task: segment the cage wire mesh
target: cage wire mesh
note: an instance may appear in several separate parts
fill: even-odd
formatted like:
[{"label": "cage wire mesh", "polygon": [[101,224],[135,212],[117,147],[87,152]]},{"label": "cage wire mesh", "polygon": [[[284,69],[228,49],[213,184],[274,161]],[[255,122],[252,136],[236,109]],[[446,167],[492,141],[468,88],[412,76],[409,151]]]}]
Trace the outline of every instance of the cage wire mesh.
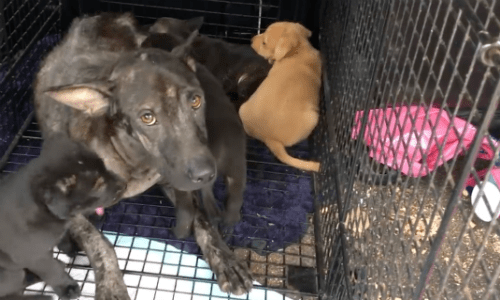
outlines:
[{"label": "cage wire mesh", "polygon": [[278,19],[280,11],[280,0],[240,0],[236,1],[220,0],[202,0],[182,1],[178,0],[168,1],[154,0],[142,1],[90,0],[81,3],[83,11],[93,11],[97,8],[98,11],[130,11],[134,13],[139,22],[144,24],[154,22],[157,18],[164,17],[172,17],[182,19],[186,19],[196,16],[204,15],[205,20],[204,24],[200,31],[200,33],[213,37],[223,38],[228,41],[238,43],[244,43],[249,41],[251,37],[260,32],[261,28],[265,28],[270,24]]},{"label": "cage wire mesh", "polygon": [[[321,50],[325,60],[324,89],[320,122],[314,136],[314,155],[321,159],[322,171],[314,176],[315,206],[314,222],[308,213],[312,212],[309,187],[311,176],[278,163],[261,143],[250,141],[248,153],[249,183],[254,189],[246,194],[243,216],[248,228],[226,233],[226,239],[239,256],[249,261],[257,281],[273,290],[258,288],[250,295],[235,298],[221,293],[193,240],[179,241],[168,230],[174,223],[171,203],[154,189],[106,211],[106,220],[100,227],[114,245],[133,299],[283,299],[283,294],[293,298],[316,298],[316,264],[320,281],[319,296],[323,299],[499,299],[500,246],[498,221],[482,222],[473,212],[471,190],[484,190],[490,174],[494,175],[498,167],[498,100],[500,91],[496,42],[500,34],[500,4],[495,1],[322,1]],[[36,122],[31,122],[31,85],[39,60],[59,40],[60,1],[17,1],[3,1],[0,11],[1,96],[0,153],[4,153],[0,166],[4,173],[13,172],[39,155],[42,140]],[[132,11],[142,23],[149,23],[160,17],[170,16],[183,19],[204,14],[206,22],[201,33],[241,43],[280,18],[280,1],[143,1],[102,1],[80,2],[82,10],[91,2],[98,2],[100,11]],[[94,284],[93,273],[83,253],[73,260],[56,251],[55,255],[67,263],[69,272],[82,286],[84,299],[93,298]],[[309,157],[307,142],[293,148],[293,155]],[[27,288],[27,293],[51,293],[50,288],[41,284]],[[286,201],[294,197],[305,205],[291,208]],[[486,206],[487,214],[495,216],[499,208]],[[301,212],[303,217],[298,219],[291,212]],[[289,237],[278,241],[271,236]]]},{"label": "cage wire mesh", "polygon": [[[249,139],[247,153],[247,186],[241,222],[232,230],[224,232],[224,238],[238,256],[248,262],[253,273],[256,286],[250,294],[241,296],[228,295],[221,292],[209,267],[201,258],[201,253],[193,238],[178,240],[169,229],[175,225],[174,206],[158,189],[153,188],[142,195],[124,201],[105,212],[106,218],[99,224],[99,228],[114,246],[131,298],[140,300],[155,299],[317,299],[315,235],[312,221],[313,205],[312,180],[310,175],[279,163],[263,144]],[[65,29],[60,26],[62,1],[12,1],[4,2],[0,14],[6,25],[2,29],[2,54],[0,146],[2,176],[13,173],[39,155],[43,140],[32,111],[32,82],[40,61],[58,42]],[[132,11],[142,24],[152,23],[157,17],[172,17],[184,19],[205,15],[202,33],[235,42],[248,42],[249,38],[278,18],[280,1],[142,1],[104,1],[83,1],[79,3],[82,14],[91,14],[101,11]],[[68,272],[82,287],[82,299],[93,299],[95,291],[94,274],[84,253],[72,259],[55,248],[54,256],[66,263]],[[41,282],[27,288],[25,294],[54,294],[51,288]],[[307,141],[291,149],[291,154],[306,159],[311,155]],[[222,200],[225,191],[222,182],[217,181],[214,193],[217,198]],[[98,9],[92,12],[88,6],[93,2],[98,5]]]},{"label": "cage wire mesh", "polygon": [[[500,31],[500,3],[495,1],[324,1],[320,40],[325,62],[325,100],[322,108],[323,116],[315,136],[315,146],[324,168],[317,177],[316,208],[318,255],[322,299],[499,299],[500,248],[499,227],[495,216],[492,222],[483,222],[475,215],[471,200],[476,201],[475,208],[481,203],[498,203],[492,193],[487,200],[471,199],[471,192],[477,183],[476,190],[482,191],[490,174],[498,174],[498,140],[498,103],[500,87],[497,43]],[[490,219],[498,209],[494,204],[486,210]]]},{"label": "cage wire mesh", "polygon": [[0,153],[4,154],[12,143],[17,133],[23,126],[30,115],[31,109],[29,102],[32,95],[31,86],[37,67],[38,62],[47,49],[55,43],[55,37],[59,30],[60,8],[60,2],[55,0],[27,1],[10,0],[12,1],[0,1],[0,115]]}]

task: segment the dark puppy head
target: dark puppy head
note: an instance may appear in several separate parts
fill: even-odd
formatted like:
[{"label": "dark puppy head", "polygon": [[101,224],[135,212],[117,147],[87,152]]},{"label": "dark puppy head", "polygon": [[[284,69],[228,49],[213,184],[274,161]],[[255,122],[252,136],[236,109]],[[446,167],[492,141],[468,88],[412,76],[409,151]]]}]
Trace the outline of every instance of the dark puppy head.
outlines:
[{"label": "dark puppy head", "polygon": [[36,201],[46,206],[51,213],[61,219],[66,219],[78,213],[92,213],[97,207],[109,205],[119,198],[127,186],[120,178],[106,170],[104,164],[100,158],[84,146],[76,143],[61,135],[47,139],[44,143],[40,157],[34,162],[38,165],[36,174],[32,174],[31,187],[31,192]]},{"label": "dark puppy head", "polygon": [[139,30],[138,23],[132,13],[125,13],[105,12],[91,17],[81,18],[76,18],[69,30],[68,37],[71,37],[75,40],[71,42],[73,46],[80,47],[112,51],[120,51],[136,49],[142,43],[147,36]]},{"label": "dark puppy head", "polygon": [[157,48],[165,50],[170,52],[177,46],[183,43],[184,39],[174,35],[162,33],[150,33],[148,37],[144,41],[141,45],[142,48]]},{"label": "dark puppy head", "polygon": [[184,40],[188,39],[192,32],[200,29],[203,23],[204,19],[203,17],[198,17],[186,20],[182,20],[168,17],[158,19],[149,29],[149,33],[153,33],[168,34],[173,35]]},{"label": "dark puppy head", "polygon": [[[225,92],[233,98],[237,107],[247,100],[251,96],[266,77],[271,67],[267,60],[259,55],[248,45],[233,44],[219,39],[215,39],[204,36],[201,36],[193,41],[188,51],[198,62],[204,65],[215,75],[218,80],[222,82]],[[198,18],[187,20],[182,20],[170,18],[161,18],[149,29],[150,34],[141,46],[144,48],[153,47],[163,49],[169,51],[174,47],[185,41],[187,35],[201,26],[201,22],[204,18]]]},{"label": "dark puppy head", "polygon": [[146,163],[157,169],[163,179],[179,190],[194,190],[213,183],[216,173],[215,160],[208,148],[204,113],[205,107],[204,92],[196,76],[196,63],[185,51],[185,45],[181,45],[170,53],[159,49],[144,49],[124,54],[107,81],[99,81],[83,84],[53,88],[46,93],[56,100],[74,108],[84,111],[92,117],[104,117],[112,121],[108,126],[107,132],[115,150],[130,167]]}]

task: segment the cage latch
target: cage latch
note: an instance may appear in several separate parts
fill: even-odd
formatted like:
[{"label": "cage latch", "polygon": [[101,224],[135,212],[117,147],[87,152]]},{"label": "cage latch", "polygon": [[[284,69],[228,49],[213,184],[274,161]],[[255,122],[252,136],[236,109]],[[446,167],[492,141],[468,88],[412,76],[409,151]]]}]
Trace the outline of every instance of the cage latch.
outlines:
[{"label": "cage latch", "polygon": [[[495,66],[500,68],[500,40],[498,39],[489,39],[489,41],[482,46],[480,50],[481,59],[484,64],[488,66],[493,67]],[[489,35],[485,32],[481,32],[482,36],[486,36]]]}]

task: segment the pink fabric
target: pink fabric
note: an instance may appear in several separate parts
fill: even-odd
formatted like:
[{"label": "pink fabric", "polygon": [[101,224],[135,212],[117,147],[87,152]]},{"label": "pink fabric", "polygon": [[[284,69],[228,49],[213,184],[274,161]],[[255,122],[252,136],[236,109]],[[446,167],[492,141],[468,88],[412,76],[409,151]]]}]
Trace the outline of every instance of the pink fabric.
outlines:
[{"label": "pink fabric", "polygon": [[[476,134],[476,128],[462,119],[455,117],[452,124],[455,129],[451,128],[446,136],[447,130],[451,123],[451,119],[448,113],[437,108],[427,108],[423,106],[400,107],[370,110],[364,137],[365,142],[370,148],[369,155],[380,163],[385,164],[395,169],[400,170],[403,174],[414,177],[424,176],[455,156],[460,138],[464,133],[463,145],[465,149],[457,149],[460,153],[469,148]],[[477,158],[493,160],[494,152],[489,145],[488,139],[484,138]],[[352,132],[352,138],[356,140],[361,129],[361,122],[363,115],[363,111],[359,111],[355,118],[356,124]],[[439,157],[439,149],[443,145],[442,157]],[[436,126],[435,134],[431,141],[432,130]],[[423,159],[427,152],[427,160]],[[410,161],[414,162],[410,169]],[[427,112],[429,118],[425,121]],[[411,119],[414,119],[414,126]],[[405,158],[404,153],[408,154]]]},{"label": "pink fabric", "polygon": [[[500,186],[500,168],[496,166],[493,166],[492,170],[491,168],[491,174],[496,182],[497,185]],[[474,186],[478,184],[472,175],[470,175],[465,184],[465,186]],[[477,172],[478,176],[482,181],[485,177],[488,170],[489,169],[484,169],[482,170]]]}]

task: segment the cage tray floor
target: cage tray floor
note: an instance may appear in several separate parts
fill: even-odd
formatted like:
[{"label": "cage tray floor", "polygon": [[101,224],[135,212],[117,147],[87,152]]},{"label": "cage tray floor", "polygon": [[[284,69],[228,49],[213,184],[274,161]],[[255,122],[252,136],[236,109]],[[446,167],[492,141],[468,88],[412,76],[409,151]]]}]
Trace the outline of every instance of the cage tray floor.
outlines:
[{"label": "cage tray floor", "polygon": [[[100,228],[114,245],[121,269],[125,271],[125,281],[132,299],[277,299],[300,298],[299,293],[291,291],[302,287],[293,287],[294,283],[288,281],[289,273],[288,266],[314,272],[316,267],[313,228],[311,218],[313,210],[313,200],[310,175],[279,163],[262,143],[249,139],[247,148],[248,176],[241,221],[230,231],[224,231],[226,241],[234,248],[237,255],[249,262],[256,281],[256,287],[249,295],[239,296],[229,295],[220,291],[208,266],[201,258],[200,251],[193,238],[178,240],[170,229],[175,225],[175,212],[171,203],[158,189],[153,187],[142,195],[121,201],[117,206],[106,209],[106,218]],[[34,121],[27,129],[11,154],[3,173],[14,172],[40,154],[42,139],[37,125]],[[93,273],[86,257],[82,254],[73,260],[55,249],[54,255],[67,264],[70,274],[82,285],[82,299],[93,299],[95,288]],[[290,154],[303,158],[308,158],[308,145],[305,141],[290,150]],[[26,293],[53,293],[50,288],[41,283],[27,288]],[[225,189],[222,180],[217,180],[213,191],[217,199],[224,199]],[[302,292],[303,299],[313,299],[315,295]],[[257,285],[263,285],[274,290],[266,289]]]}]

